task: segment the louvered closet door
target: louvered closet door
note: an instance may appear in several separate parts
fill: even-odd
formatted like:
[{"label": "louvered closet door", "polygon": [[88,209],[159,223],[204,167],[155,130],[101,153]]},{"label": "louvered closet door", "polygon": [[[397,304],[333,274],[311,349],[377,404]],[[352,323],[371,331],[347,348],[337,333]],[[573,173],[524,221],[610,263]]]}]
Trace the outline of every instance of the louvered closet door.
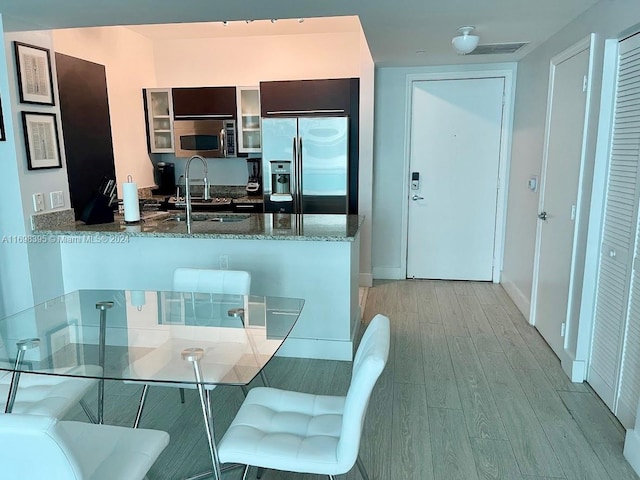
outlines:
[{"label": "louvered closet door", "polygon": [[640,274],[633,272],[632,266],[638,228],[638,164],[640,153],[640,34],[620,42],[618,73],[612,146],[609,170],[599,275],[597,289],[592,354],[588,379],[590,384],[626,427],[633,427],[640,389]]}]

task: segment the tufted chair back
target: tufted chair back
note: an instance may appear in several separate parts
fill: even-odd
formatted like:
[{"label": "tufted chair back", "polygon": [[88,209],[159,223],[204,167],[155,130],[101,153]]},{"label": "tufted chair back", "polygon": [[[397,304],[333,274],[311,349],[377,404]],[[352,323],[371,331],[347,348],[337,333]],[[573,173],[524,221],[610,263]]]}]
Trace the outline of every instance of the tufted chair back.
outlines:
[{"label": "tufted chair back", "polygon": [[179,268],[175,270],[173,280],[173,291],[204,293],[217,293],[239,295],[249,295],[250,291],[251,277],[249,273],[245,271],[223,270],[207,269]]},{"label": "tufted chair back", "polygon": [[337,452],[339,463],[351,465],[355,463],[358,454],[361,434],[368,405],[372,391],[387,362],[390,345],[390,320],[385,316],[378,314],[371,321],[362,338],[353,362],[351,383],[346,397],[342,422],[342,429]]}]

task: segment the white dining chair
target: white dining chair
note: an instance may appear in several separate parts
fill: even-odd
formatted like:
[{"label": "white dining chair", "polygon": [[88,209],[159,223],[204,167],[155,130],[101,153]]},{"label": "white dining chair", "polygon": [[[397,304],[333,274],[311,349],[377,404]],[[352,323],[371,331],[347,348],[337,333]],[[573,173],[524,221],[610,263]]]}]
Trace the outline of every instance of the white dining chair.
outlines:
[{"label": "white dining chair", "polygon": [[[251,279],[250,273],[246,271],[186,268],[179,268],[174,271],[173,282],[173,291],[207,294],[249,295],[250,291]],[[184,389],[197,389],[196,385],[191,383],[155,383],[153,385],[179,388],[181,403],[185,402]],[[141,396],[138,409],[134,423],[134,428],[138,428],[146,400],[150,384],[145,384]],[[138,371],[145,362],[138,362],[137,369],[137,375],[144,376],[143,372]],[[216,385],[205,385],[205,389],[213,390]],[[158,348],[156,353],[161,354],[162,348]],[[195,309],[195,298],[191,304]]]},{"label": "white dining chair", "polygon": [[[96,378],[101,377],[102,369],[94,364],[65,369],[51,369],[48,374],[21,373],[12,413],[23,414],[38,414],[58,418],[62,418],[75,406],[79,403],[89,418],[95,423],[94,416],[83,402],[83,398],[88,391],[97,384],[98,380],[93,378],[82,378],[67,376],[61,374],[73,375],[75,370],[82,371],[82,376],[92,376]],[[12,372],[7,372],[0,377],[0,408],[3,413],[6,408],[12,377]]]},{"label": "white dining chair", "polygon": [[55,418],[41,415],[7,414],[1,413],[0,419],[0,469],[2,478],[13,479],[97,480],[139,480],[143,479],[169,441],[169,434],[162,431],[102,425],[68,421],[59,421]]},{"label": "white dining chair", "polygon": [[220,442],[218,449],[219,458],[222,463],[236,463],[246,465],[242,480],[246,479],[249,466],[301,473],[327,475],[331,480],[336,475],[347,473],[356,462],[363,478],[369,480],[365,467],[358,454],[363,424],[371,393],[387,361],[390,343],[390,330],[389,319],[382,315],[376,315],[364,333],[353,362],[351,382],[346,396],[319,395],[262,387],[251,389],[230,426]]},{"label": "white dining chair", "polygon": [[251,283],[251,277],[248,271],[207,269],[183,268],[179,268],[174,271],[173,282],[173,290],[183,292],[232,294],[241,295],[249,295]]}]

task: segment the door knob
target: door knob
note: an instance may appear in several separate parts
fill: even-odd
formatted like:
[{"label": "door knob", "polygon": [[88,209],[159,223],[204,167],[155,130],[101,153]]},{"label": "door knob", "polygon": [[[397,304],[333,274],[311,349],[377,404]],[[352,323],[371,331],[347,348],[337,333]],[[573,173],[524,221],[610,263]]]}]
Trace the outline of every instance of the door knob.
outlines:
[{"label": "door knob", "polygon": [[412,196],[412,200],[415,201],[424,199],[424,197],[419,196],[415,194]]},{"label": "door knob", "polygon": [[543,212],[545,211],[542,212],[538,214],[538,218],[542,220],[547,220],[547,212]]}]

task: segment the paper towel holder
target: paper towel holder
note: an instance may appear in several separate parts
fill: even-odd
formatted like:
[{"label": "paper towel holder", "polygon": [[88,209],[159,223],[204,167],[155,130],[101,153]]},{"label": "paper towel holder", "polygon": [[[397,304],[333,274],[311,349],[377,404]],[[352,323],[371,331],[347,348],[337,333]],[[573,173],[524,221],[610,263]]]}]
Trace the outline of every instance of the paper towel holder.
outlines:
[{"label": "paper towel holder", "polygon": [[[137,225],[142,222],[141,217],[139,211],[139,200],[136,192],[135,197],[136,206],[137,220],[126,220],[127,214],[126,210],[127,206],[126,193],[125,187],[123,185],[123,190],[125,190],[123,197],[125,198],[123,200],[125,212],[124,225]],[[127,175],[127,184],[133,184],[135,187],[135,184],[131,175]]]}]

